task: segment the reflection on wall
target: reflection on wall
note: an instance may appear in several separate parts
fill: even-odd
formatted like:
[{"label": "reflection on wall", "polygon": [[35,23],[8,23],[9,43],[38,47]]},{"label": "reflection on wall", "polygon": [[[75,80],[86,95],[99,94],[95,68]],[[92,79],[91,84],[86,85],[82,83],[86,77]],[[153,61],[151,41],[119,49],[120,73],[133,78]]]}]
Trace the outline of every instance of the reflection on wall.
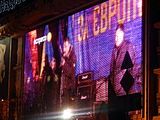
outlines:
[{"label": "reflection on wall", "polygon": [[5,70],[4,57],[6,49],[6,45],[2,44],[0,44],[0,82],[1,84],[4,78],[5,72]]},{"label": "reflection on wall", "polygon": [[9,70],[9,61],[10,57],[9,59],[10,51],[10,43],[11,39],[9,38],[5,38],[1,40],[0,41],[0,99],[7,99],[8,97],[8,86]]}]

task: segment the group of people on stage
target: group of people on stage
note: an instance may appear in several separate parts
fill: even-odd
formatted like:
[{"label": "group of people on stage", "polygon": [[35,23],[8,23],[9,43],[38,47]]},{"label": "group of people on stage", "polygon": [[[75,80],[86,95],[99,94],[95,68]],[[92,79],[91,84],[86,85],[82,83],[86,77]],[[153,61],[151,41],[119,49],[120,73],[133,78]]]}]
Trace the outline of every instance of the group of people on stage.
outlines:
[{"label": "group of people on stage", "polygon": [[[114,91],[117,96],[132,94],[132,93],[137,92],[135,86],[141,82],[138,81],[142,81],[137,77],[138,71],[138,67],[136,63],[136,55],[134,47],[132,43],[127,40],[124,39],[124,28],[123,24],[118,24],[115,34],[115,45],[112,51],[110,69],[110,74],[109,76],[111,85]],[[75,75],[76,59],[76,55],[74,50],[73,45],[72,46],[68,37],[64,39],[63,48],[63,52],[61,52],[62,55],[59,67],[60,67],[61,71],[60,77],[58,78],[54,71],[54,69],[56,66],[56,61],[53,59],[50,66],[49,64],[46,55],[46,61],[43,74],[44,74],[45,81],[46,87],[45,93],[46,97],[46,102],[51,100],[52,99],[50,94],[53,92],[50,87],[54,84],[59,85],[59,88],[57,86],[56,89],[59,89],[59,102],[62,106],[68,105],[74,98],[76,95],[76,80]],[[128,79],[123,77],[128,75],[132,78],[130,83],[126,82],[127,85],[128,83],[128,86],[124,85],[125,81],[125,80],[122,83],[122,79],[126,79]],[[51,106],[49,103],[47,107]],[[127,59],[127,61],[124,60]],[[51,66],[53,67],[48,67]]]}]

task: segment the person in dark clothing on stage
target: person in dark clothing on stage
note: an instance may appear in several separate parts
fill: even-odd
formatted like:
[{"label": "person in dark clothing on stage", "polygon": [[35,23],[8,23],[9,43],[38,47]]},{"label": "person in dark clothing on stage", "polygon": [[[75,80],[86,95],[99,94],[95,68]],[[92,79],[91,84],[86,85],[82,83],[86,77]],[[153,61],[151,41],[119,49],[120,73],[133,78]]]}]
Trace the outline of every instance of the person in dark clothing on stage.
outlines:
[{"label": "person in dark clothing on stage", "polygon": [[138,88],[139,80],[140,80],[138,77],[139,73],[138,70],[139,68],[136,62],[136,54],[134,45],[129,41],[124,39],[124,34],[125,36],[124,29],[124,25],[122,24],[118,24],[115,34],[115,45],[112,51],[109,79],[110,79],[109,84],[109,96],[110,114],[110,120],[118,120],[116,119],[123,120],[129,120],[128,112],[130,105],[127,103],[131,102],[127,99],[129,94],[132,94],[137,93],[142,91]]},{"label": "person in dark clothing on stage", "polygon": [[[124,39],[124,28],[123,24],[119,24],[116,29],[115,45],[113,49],[111,59],[110,74],[110,78],[113,89],[117,96],[127,95],[128,94],[137,93],[139,89],[136,88],[138,80],[137,81],[138,66],[136,65],[136,61],[135,50],[133,45],[131,42]],[[129,84],[130,84],[130,87],[124,86],[125,84],[122,83],[122,80],[125,74],[126,74],[126,70],[128,71],[132,78],[131,83],[129,83],[126,81],[126,85]]]},{"label": "person in dark clothing on stage", "polygon": [[61,90],[60,88],[61,96],[61,101],[62,105],[68,105],[70,101],[74,99],[75,91],[76,82],[75,77],[75,71],[76,57],[73,46],[70,43],[68,38],[66,38],[64,42],[63,49],[64,52],[63,53],[61,60],[62,73],[61,78]]}]

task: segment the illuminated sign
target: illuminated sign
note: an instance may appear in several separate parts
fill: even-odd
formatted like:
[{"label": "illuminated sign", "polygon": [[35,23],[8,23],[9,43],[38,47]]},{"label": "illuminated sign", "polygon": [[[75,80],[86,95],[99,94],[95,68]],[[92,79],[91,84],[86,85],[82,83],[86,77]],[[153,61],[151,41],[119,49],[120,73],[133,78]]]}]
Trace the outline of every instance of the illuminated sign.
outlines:
[{"label": "illuminated sign", "polygon": [[43,42],[47,40],[50,42],[52,38],[52,35],[50,31],[47,35],[48,36],[45,36],[38,38],[34,40],[34,45],[39,44],[42,42]]},{"label": "illuminated sign", "polygon": [[42,36],[44,37],[41,37],[37,39],[34,40],[34,44],[41,44],[39,43],[43,42],[47,40],[47,36]]},{"label": "illuminated sign", "polygon": [[[83,12],[79,12],[81,13],[78,17],[74,17],[78,15],[77,14],[73,15],[74,19],[71,20],[77,24],[79,28],[78,31],[78,35],[76,36],[78,41],[84,40],[90,38],[90,37],[99,35],[106,32],[108,30],[110,30],[114,27],[112,26],[114,21],[117,21],[117,23],[121,23],[128,22],[135,20],[137,18],[142,16],[142,0],[110,0],[108,1],[103,3],[99,5],[94,6],[91,11],[89,11],[90,13],[86,12],[89,10],[87,10],[82,13]],[[89,27],[87,26],[92,25],[90,28],[92,28],[92,30],[89,30]],[[92,17],[94,19],[91,19],[91,15]]]}]

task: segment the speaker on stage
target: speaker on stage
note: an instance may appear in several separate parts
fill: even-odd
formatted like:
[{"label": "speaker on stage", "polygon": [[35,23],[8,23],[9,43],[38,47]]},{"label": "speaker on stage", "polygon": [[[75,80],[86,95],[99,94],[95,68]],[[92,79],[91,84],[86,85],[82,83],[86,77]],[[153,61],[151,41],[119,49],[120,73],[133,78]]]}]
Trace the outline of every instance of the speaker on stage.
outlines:
[{"label": "speaker on stage", "polygon": [[93,83],[94,83],[93,78],[93,72],[92,72],[88,71],[90,72],[85,72],[78,75],[77,78],[78,78],[77,83],[77,109],[80,110],[79,112],[81,116],[80,119],[83,115],[83,119],[84,117],[87,118],[85,117],[89,118],[92,114],[92,110],[93,102],[95,98],[93,97],[93,93],[94,87],[95,87]]},{"label": "speaker on stage", "polygon": [[83,84],[90,84],[88,83],[92,82],[93,78],[93,72],[89,71],[90,72],[86,72],[79,74],[78,75],[78,85]]},{"label": "speaker on stage", "polygon": [[78,96],[77,103],[77,109],[78,109],[81,116],[91,116],[92,114],[92,104],[94,99],[93,98],[93,94],[92,96],[93,90],[93,89],[92,85],[84,85],[82,86],[78,86],[77,89],[77,98]]},{"label": "speaker on stage", "polygon": [[92,88],[93,90],[92,85],[85,85],[83,86],[78,86],[77,91],[78,99],[81,100],[87,100],[92,99],[92,95],[93,97],[92,93],[92,91],[93,93]]}]

